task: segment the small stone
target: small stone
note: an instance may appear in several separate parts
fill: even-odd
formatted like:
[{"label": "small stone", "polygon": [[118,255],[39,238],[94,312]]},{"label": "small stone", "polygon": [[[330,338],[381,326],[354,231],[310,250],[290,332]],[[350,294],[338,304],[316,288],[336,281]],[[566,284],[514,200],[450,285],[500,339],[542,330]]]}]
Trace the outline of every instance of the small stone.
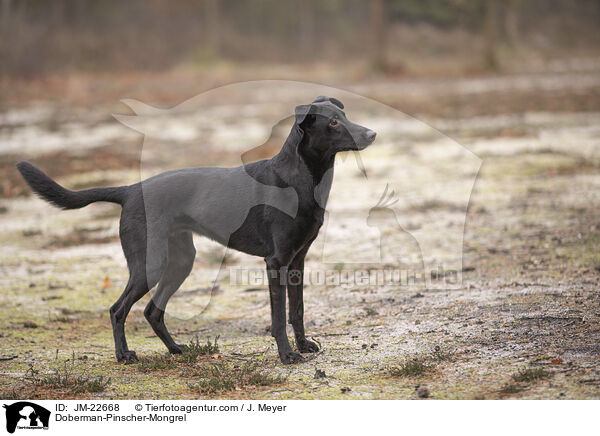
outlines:
[{"label": "small stone", "polygon": [[420,398],[428,398],[430,394],[429,388],[426,386],[418,386],[416,390],[417,396]]},{"label": "small stone", "polygon": [[351,388],[347,387],[342,387],[341,389],[341,393],[346,393],[351,391]]},{"label": "small stone", "polygon": [[324,371],[319,369],[317,369],[315,370],[314,379],[319,379],[326,378],[326,375]]}]

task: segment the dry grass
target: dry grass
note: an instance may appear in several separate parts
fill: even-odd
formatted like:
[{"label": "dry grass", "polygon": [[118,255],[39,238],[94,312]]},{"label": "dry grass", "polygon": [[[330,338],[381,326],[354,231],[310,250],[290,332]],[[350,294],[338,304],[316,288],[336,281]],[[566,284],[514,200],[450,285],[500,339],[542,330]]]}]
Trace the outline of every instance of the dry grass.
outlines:
[{"label": "dry grass", "polygon": [[425,375],[434,371],[436,366],[428,359],[421,357],[419,358],[408,359],[396,366],[390,367],[388,371],[391,376],[398,377],[416,377]]},{"label": "dry grass", "polygon": [[91,394],[105,391],[111,383],[111,379],[103,375],[88,375],[86,368],[77,367],[74,353],[71,359],[66,360],[61,364],[55,363],[53,369],[47,373],[43,373],[38,369],[31,365],[17,385],[6,391],[1,394],[2,399],[7,399],[38,398],[36,397],[50,398],[69,397],[78,396],[82,394]]},{"label": "dry grass", "polygon": [[550,373],[542,368],[527,368],[520,370],[511,376],[514,381],[518,383],[529,383],[549,378],[550,377]]},{"label": "dry grass", "polygon": [[190,389],[202,394],[207,394],[246,388],[251,387],[271,386],[281,384],[285,382],[286,378],[280,375],[273,375],[269,374],[256,363],[249,362],[239,365],[226,362],[202,365],[198,368],[194,375],[200,379],[198,381],[189,383]]}]

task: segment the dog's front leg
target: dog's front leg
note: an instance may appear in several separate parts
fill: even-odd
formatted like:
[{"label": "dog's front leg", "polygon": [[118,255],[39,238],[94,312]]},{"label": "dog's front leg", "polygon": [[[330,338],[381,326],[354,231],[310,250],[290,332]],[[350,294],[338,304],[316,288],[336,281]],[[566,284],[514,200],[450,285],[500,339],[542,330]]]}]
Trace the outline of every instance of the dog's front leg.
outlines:
[{"label": "dog's front leg", "polygon": [[286,290],[287,272],[288,268],[275,258],[266,259],[270,298],[271,310],[271,333],[276,341],[281,362],[285,364],[295,363],[303,359],[299,353],[292,351],[286,332]]},{"label": "dog's front leg", "polygon": [[304,252],[295,258],[290,265],[288,272],[288,281],[287,285],[289,301],[289,321],[292,325],[294,330],[297,347],[301,353],[309,353],[316,352],[320,349],[317,344],[306,339],[304,327],[303,314],[304,316],[303,293],[304,263]]}]

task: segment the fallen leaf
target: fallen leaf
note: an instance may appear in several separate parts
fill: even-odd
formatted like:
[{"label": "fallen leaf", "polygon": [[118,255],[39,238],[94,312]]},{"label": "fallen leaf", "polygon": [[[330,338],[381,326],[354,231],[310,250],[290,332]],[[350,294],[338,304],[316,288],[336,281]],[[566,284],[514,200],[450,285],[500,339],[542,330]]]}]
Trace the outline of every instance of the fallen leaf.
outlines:
[{"label": "fallen leaf", "polygon": [[104,280],[101,286],[101,289],[105,289],[112,285],[112,283],[107,275]]},{"label": "fallen leaf", "polygon": [[563,360],[559,358],[555,358],[550,360],[551,364],[555,365],[559,365],[563,363]]}]

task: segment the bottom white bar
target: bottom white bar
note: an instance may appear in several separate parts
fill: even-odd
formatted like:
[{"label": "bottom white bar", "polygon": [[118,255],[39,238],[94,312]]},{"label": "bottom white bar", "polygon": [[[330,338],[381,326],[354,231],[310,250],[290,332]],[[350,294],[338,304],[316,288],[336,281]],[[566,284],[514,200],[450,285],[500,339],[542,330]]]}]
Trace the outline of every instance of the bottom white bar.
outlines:
[{"label": "bottom white bar", "polygon": [[51,401],[4,401],[5,411],[2,422],[3,429],[18,435],[36,434],[32,430],[47,430],[42,434],[89,435],[113,433],[119,435],[134,432],[176,432],[180,434],[197,434],[228,431],[228,434],[257,435],[333,434],[355,434],[368,435],[374,431],[386,430],[386,434],[445,434],[475,435],[504,434],[518,435],[523,434],[597,434],[598,401],[268,401],[203,401],[159,401],[133,400],[111,401],[85,401],[79,400]]}]

